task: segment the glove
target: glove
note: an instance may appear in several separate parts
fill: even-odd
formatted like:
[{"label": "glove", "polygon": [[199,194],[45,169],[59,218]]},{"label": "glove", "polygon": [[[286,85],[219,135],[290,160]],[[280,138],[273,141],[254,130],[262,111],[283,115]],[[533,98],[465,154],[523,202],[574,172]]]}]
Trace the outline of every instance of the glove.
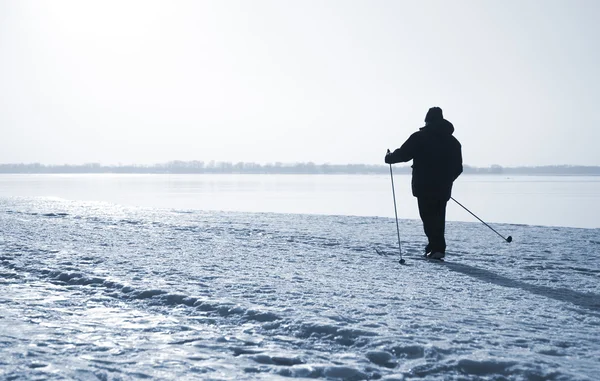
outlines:
[{"label": "glove", "polygon": [[389,149],[388,148],[385,158],[385,163],[388,164],[392,164],[391,159],[391,153]]}]

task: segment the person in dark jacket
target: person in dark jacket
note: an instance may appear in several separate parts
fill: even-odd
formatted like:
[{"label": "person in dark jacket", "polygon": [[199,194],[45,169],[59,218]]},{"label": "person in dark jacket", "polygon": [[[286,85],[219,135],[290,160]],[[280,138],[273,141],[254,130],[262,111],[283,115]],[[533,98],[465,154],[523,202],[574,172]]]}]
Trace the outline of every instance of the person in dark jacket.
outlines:
[{"label": "person in dark jacket", "polygon": [[438,107],[433,107],[428,110],[425,119],[425,126],[413,133],[403,145],[392,153],[388,153],[385,157],[385,163],[391,164],[413,160],[412,171],[412,192],[418,201],[419,213],[423,223],[424,231],[428,239],[428,243],[425,249],[425,255],[430,258],[441,259],[445,256],[446,243],[444,238],[446,206],[450,198],[453,183],[463,171],[462,162],[461,143],[453,136],[454,126],[443,117],[442,109]]}]

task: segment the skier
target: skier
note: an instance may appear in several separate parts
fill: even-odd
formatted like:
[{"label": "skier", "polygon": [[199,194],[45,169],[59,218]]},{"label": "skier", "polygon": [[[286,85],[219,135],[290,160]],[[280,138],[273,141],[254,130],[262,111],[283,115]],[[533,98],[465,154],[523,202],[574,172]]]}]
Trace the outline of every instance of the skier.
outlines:
[{"label": "skier", "polygon": [[413,160],[412,171],[412,192],[418,201],[419,212],[428,241],[425,251],[425,257],[436,259],[442,259],[445,255],[446,244],[444,235],[445,231],[445,216],[447,203],[450,198],[453,183],[463,171],[462,162],[461,143],[453,136],[454,128],[452,123],[443,118],[442,108],[432,107],[428,111],[425,117],[425,126],[421,128],[410,136],[403,145],[392,153],[388,152],[385,157],[385,163],[391,164]]}]

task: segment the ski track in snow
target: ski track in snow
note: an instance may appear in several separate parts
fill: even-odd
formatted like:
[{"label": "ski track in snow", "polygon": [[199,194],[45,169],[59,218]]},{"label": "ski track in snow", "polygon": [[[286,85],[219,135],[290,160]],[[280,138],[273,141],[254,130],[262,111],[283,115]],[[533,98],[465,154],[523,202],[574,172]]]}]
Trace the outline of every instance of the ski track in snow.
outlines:
[{"label": "ski track in snow", "polygon": [[480,223],[447,223],[448,254],[445,264],[418,259],[425,244],[420,221],[402,220],[400,226],[406,265],[399,264],[394,220],[389,218],[151,210],[106,204],[34,199],[1,199],[0,210],[0,379],[163,380],[202,379],[219,380],[312,378],[354,380],[380,379],[387,380],[594,380],[600,370],[600,230],[497,224],[493,227],[515,238],[509,245]]}]

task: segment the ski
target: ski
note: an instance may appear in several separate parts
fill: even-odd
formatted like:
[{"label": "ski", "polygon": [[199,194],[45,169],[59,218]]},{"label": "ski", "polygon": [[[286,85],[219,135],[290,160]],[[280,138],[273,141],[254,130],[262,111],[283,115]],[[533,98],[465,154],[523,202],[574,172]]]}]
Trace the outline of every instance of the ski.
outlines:
[{"label": "ski", "polygon": [[430,262],[434,262],[443,263],[445,262],[444,258],[439,258],[441,259],[427,257],[426,255],[422,255],[424,256],[420,256],[417,258]]}]

